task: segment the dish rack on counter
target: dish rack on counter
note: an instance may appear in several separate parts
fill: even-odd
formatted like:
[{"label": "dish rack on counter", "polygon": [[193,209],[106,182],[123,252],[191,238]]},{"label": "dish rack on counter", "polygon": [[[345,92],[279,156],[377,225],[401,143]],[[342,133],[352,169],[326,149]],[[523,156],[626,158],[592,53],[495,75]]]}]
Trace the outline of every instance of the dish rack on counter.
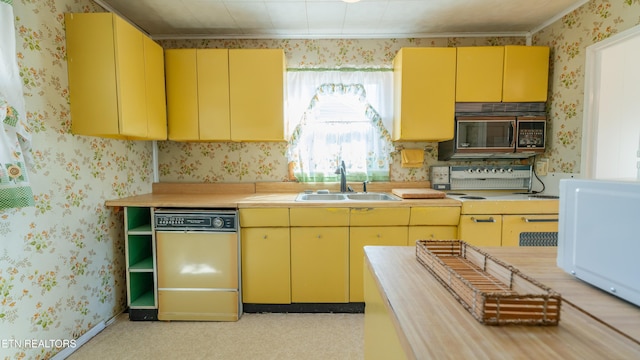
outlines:
[{"label": "dish rack on counter", "polygon": [[495,258],[479,249],[460,240],[417,240],[416,245],[416,258],[480,323],[487,325],[557,325],[560,319],[561,296],[550,288],[524,274],[514,267]]}]

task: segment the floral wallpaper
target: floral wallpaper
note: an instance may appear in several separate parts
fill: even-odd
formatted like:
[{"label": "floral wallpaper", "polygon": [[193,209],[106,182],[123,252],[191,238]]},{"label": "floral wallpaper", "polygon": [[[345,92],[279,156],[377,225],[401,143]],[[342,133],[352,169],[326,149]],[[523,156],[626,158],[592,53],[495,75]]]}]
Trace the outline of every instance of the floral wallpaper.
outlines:
[{"label": "floral wallpaper", "polygon": [[104,206],[105,200],[151,191],[152,170],[151,165],[152,148],[149,142],[111,140],[70,134],[69,96],[65,55],[64,12],[103,11],[89,0],[58,0],[54,1],[14,0],[17,60],[23,82],[28,124],[31,130],[33,164],[27,169],[34,195],[35,207],[0,210],[0,359],[45,359],[60,351],[64,343],[68,344],[101,322],[109,319],[125,309],[126,303],[124,268],[123,212]]},{"label": "floral wallpaper", "polygon": [[581,132],[583,119],[586,47],[640,24],[640,0],[593,0],[568,14],[558,21],[535,34],[532,42],[536,45],[545,45],[551,47],[550,94],[548,103],[550,144],[545,156],[550,159],[549,171],[563,173],[580,173]]},{"label": "floral wallpaper", "polygon": [[[36,206],[0,211],[0,359],[47,359],[62,349],[54,344],[76,339],[96,325],[113,317],[126,307],[122,217],[121,210],[104,207],[104,200],[151,192],[152,178],[150,142],[113,140],[71,135],[68,99],[63,12],[103,11],[89,0],[14,0],[18,61],[24,86],[28,125],[32,130],[34,164],[28,169]],[[551,144],[547,156],[551,159],[550,170],[557,172],[579,172],[584,78],[585,46],[640,24],[640,0],[593,0],[534,35],[533,44],[551,46],[552,60],[549,107]],[[284,143],[177,143],[159,141],[160,181],[281,181],[288,177]],[[283,47],[290,67],[390,67],[395,52],[402,46],[445,46],[525,43],[523,38],[435,38],[427,39],[326,40],[219,40],[163,41],[164,47]],[[427,147],[425,168],[400,168],[399,152],[393,154],[392,180],[425,180],[429,164],[437,163],[433,143],[401,143],[406,148]],[[30,338],[41,342],[26,343]]]}]

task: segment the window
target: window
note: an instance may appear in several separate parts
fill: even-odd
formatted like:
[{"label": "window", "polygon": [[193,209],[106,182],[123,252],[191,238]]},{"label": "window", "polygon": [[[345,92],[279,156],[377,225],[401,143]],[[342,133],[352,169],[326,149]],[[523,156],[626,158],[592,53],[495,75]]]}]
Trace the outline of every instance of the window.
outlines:
[{"label": "window", "polygon": [[[348,181],[389,181],[389,172],[390,154],[393,147],[390,136],[382,117],[368,99],[364,84],[358,83],[324,83],[318,86],[312,83],[322,79],[314,73],[298,85],[312,87],[313,92],[307,95],[306,106],[290,123],[298,122],[292,128],[288,151],[289,162],[293,164],[293,174],[300,182],[332,182],[339,181],[339,174],[335,173],[340,162],[345,161]],[[391,103],[390,85],[376,79],[385,78],[369,74],[366,86],[375,94],[372,99],[388,98]],[[376,104],[385,109],[384,102],[377,100]],[[300,105],[304,103],[304,97],[298,96]],[[289,83],[290,92],[292,87]]]}]

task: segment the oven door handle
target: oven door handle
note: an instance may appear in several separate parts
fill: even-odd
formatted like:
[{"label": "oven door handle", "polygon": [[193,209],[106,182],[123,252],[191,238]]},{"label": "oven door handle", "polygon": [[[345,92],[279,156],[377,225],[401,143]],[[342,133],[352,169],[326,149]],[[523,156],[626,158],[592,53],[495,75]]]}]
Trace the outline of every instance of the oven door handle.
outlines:
[{"label": "oven door handle", "polygon": [[522,219],[524,222],[531,223],[543,223],[554,222],[558,222],[558,219],[556,218],[530,218],[522,217]]}]

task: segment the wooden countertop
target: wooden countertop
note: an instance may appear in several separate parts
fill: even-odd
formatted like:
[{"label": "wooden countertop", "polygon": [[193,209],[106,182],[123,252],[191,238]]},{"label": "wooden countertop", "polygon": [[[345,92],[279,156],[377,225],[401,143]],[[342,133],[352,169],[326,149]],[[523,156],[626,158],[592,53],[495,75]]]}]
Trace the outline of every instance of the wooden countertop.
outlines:
[{"label": "wooden countertop", "polygon": [[391,314],[402,345],[409,358],[422,359],[502,358],[507,359],[628,359],[640,357],[640,308],[611,296],[576,279],[565,273],[555,265],[556,248],[523,247],[515,248],[484,248],[491,254],[513,265],[561,294],[563,298],[560,322],[558,326],[490,326],[481,324],[471,316],[435,278],[416,260],[414,247],[366,246],[365,251],[367,264],[374,274],[378,287]]},{"label": "wooden countertop", "polygon": [[[451,198],[439,199],[404,199],[400,201],[332,202],[306,202],[294,201],[298,194],[303,191],[309,189],[313,190],[324,189],[335,191],[336,184],[266,183],[236,183],[228,184],[178,183],[155,183],[152,193],[105,201],[106,206],[172,207],[181,208],[245,208],[268,207],[373,207],[451,206],[456,207],[462,206],[460,202]],[[410,183],[396,182],[388,183],[370,183],[367,188],[371,192],[391,192],[391,188],[427,187],[429,182],[414,182]],[[357,189],[357,185],[353,183],[353,188]]]}]

